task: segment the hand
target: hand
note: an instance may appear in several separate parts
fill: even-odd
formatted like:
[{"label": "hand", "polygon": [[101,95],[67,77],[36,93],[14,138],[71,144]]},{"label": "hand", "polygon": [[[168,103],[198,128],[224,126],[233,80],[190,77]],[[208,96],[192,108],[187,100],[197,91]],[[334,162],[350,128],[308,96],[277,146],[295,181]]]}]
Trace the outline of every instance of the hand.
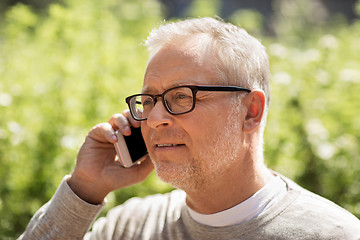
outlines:
[{"label": "hand", "polygon": [[70,187],[79,197],[88,202],[94,204],[98,204],[102,202],[107,194],[112,191],[141,182],[153,171],[153,165],[148,156],[140,165],[125,169],[121,166],[119,162],[115,160],[116,152],[113,143],[118,142],[115,134],[115,130],[119,129],[122,134],[126,136],[131,134],[130,126],[140,127],[140,122],[134,120],[130,115],[129,111],[127,110],[120,114],[114,114],[108,123],[101,123],[92,128],[87,137],[78,154],[76,166],[71,177],[68,181]]}]

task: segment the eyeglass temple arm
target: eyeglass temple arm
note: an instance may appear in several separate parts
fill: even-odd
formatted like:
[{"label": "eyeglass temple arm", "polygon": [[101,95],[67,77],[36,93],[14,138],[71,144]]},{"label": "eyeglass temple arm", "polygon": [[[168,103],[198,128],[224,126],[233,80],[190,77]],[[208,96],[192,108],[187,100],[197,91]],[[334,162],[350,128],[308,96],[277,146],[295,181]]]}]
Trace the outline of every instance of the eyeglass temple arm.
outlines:
[{"label": "eyeglass temple arm", "polygon": [[250,89],[234,86],[197,86],[197,89],[201,91],[242,91],[251,92],[251,90]]}]

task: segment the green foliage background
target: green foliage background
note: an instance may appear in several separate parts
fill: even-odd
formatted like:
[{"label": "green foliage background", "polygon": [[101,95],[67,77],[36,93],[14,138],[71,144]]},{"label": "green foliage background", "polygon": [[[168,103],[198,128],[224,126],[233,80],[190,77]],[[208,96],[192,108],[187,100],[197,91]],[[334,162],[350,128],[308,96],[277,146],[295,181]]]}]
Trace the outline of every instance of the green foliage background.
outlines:
[{"label": "green foliage background", "polygon": [[[112,114],[122,111],[125,107],[124,97],[140,90],[147,57],[145,49],[141,44],[150,30],[162,22],[162,8],[156,0],[102,0],[67,0],[62,4],[51,4],[46,13],[38,14],[25,5],[17,5],[7,10],[0,20],[0,225],[0,239],[12,239],[21,233],[36,210],[50,199],[64,175],[69,174],[74,166],[77,151],[88,131],[95,124],[108,120]],[[300,11],[279,15],[276,22],[276,36],[266,36],[262,30],[264,19],[255,11],[238,11],[229,20],[246,28],[267,46],[272,69],[272,99],[265,139],[266,161],[270,167],[295,180],[305,187],[335,201],[359,217],[360,213],[360,56],[360,20],[348,24],[340,17],[333,18],[329,23],[313,24],[306,15],[309,1],[302,1]],[[161,182],[153,175],[142,184],[110,194],[106,210],[133,196],[144,196],[152,193],[169,191],[171,187]],[[196,0],[188,16],[215,16],[218,12],[218,1]]]}]

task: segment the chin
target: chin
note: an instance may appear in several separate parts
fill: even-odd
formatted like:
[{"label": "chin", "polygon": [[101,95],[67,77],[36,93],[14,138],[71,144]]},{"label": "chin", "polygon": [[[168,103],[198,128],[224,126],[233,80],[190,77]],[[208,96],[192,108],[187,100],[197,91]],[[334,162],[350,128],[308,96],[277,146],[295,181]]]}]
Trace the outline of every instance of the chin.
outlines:
[{"label": "chin", "polygon": [[201,178],[199,173],[192,167],[177,166],[173,164],[163,163],[157,163],[153,165],[155,166],[156,173],[161,180],[167,183],[173,187],[187,191],[197,191],[203,188],[203,182],[206,182],[200,180]]}]

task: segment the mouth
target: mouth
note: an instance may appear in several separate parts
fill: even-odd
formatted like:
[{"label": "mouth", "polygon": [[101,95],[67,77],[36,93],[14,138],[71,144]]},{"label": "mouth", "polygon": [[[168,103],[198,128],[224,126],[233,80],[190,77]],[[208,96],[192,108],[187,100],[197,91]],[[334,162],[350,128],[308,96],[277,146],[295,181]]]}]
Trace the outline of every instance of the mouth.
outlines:
[{"label": "mouth", "polygon": [[186,144],[156,144],[155,146],[158,148],[172,147],[183,146]]},{"label": "mouth", "polygon": [[175,143],[163,142],[161,143],[159,142],[154,144],[152,149],[150,150],[152,154],[155,154],[154,157],[170,157],[168,156],[174,157],[181,156],[187,151],[186,144],[182,143]]}]

